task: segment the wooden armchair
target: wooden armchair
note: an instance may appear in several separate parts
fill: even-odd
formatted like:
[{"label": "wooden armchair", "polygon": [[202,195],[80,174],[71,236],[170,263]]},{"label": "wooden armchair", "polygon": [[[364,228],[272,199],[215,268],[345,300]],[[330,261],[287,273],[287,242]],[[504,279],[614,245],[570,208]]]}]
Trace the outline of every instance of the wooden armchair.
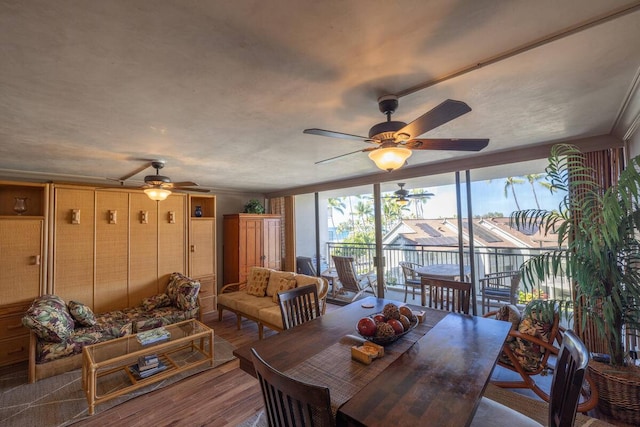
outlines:
[{"label": "wooden armchair", "polygon": [[520,271],[509,271],[494,273],[489,273],[479,280],[480,288],[482,299],[482,312],[491,311],[491,302],[514,304],[518,303],[518,290],[520,282]]},{"label": "wooden armchair", "polygon": [[403,261],[398,263],[402,270],[404,278],[404,282],[405,292],[404,301],[406,304],[408,293],[409,286],[412,288],[412,296],[415,301],[415,288],[421,288],[421,280],[419,275],[417,274],[416,269],[420,265],[415,263]]},{"label": "wooden armchair", "polygon": [[353,301],[368,289],[371,289],[375,297],[377,295],[376,284],[376,280],[373,272],[362,274],[357,274],[353,257],[339,256],[334,255],[332,257],[342,289],[354,293]]},{"label": "wooden armchair", "polygon": [[[564,329],[559,326],[559,317],[556,313],[552,321],[540,321],[533,313],[531,317],[523,316],[522,320],[512,312],[509,306],[503,306],[500,310],[487,313],[483,317],[494,317],[499,320],[511,321],[513,326],[503,346],[503,353],[498,357],[497,365],[519,374],[520,379],[512,381],[498,380],[492,380],[491,383],[502,388],[528,388],[546,402],[550,402],[550,394],[536,383],[535,375],[544,375],[555,371],[555,365],[563,339]],[[578,412],[586,412],[592,409],[597,405],[598,395],[595,384],[586,372],[581,400],[578,405]]]}]

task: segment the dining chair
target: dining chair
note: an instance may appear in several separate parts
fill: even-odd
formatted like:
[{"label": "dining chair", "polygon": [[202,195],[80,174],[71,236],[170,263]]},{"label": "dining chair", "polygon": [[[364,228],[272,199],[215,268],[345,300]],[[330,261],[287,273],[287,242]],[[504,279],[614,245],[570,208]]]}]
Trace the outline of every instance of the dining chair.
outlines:
[{"label": "dining chair", "polygon": [[416,269],[420,265],[415,263],[405,261],[401,261],[399,264],[402,270],[404,278],[404,284],[405,290],[404,301],[406,304],[408,293],[409,286],[412,288],[412,295],[414,301],[415,299],[415,293],[416,287],[421,289],[421,282],[420,277],[416,271]]},{"label": "dining chair", "polygon": [[282,318],[283,329],[286,330],[294,327],[298,325],[321,316],[320,308],[316,285],[310,284],[279,293],[277,294]]},{"label": "dining chair", "polygon": [[470,301],[471,297],[471,288],[472,284],[469,282],[463,282],[445,279],[441,279],[425,276],[421,276],[421,282],[424,286],[429,288],[430,299],[429,300],[428,307],[458,313],[469,314]]},{"label": "dining chair", "polygon": [[[589,359],[589,352],[584,344],[572,330],[566,330],[558,356],[552,380],[548,416],[548,423],[549,427],[573,426],[583,383]],[[477,427],[501,425],[540,426],[540,424],[520,413],[506,406],[484,397],[481,400],[471,425]]]},{"label": "dining chair", "polygon": [[332,412],[329,388],[299,381],[282,373],[271,366],[252,347],[251,351],[253,363],[261,388],[269,425],[273,427],[286,426],[290,427],[299,426],[335,426],[335,418]]},{"label": "dining chair", "polygon": [[482,303],[482,314],[491,310],[491,303],[494,301],[499,303],[504,302],[515,305],[518,301],[518,292],[520,281],[520,272],[517,270],[513,271],[506,271],[495,273],[489,273],[479,280]]},{"label": "dining chair", "polygon": [[308,257],[301,256],[297,256],[296,259],[297,273],[312,276],[317,276],[316,270],[313,265],[312,258]]},{"label": "dining chair", "polygon": [[353,257],[332,255],[332,257],[338,278],[343,290],[351,292],[355,294],[351,301],[356,299],[368,289],[370,289],[376,297],[377,296],[376,285],[376,279],[371,277],[375,274],[371,272],[364,274],[357,274]]}]

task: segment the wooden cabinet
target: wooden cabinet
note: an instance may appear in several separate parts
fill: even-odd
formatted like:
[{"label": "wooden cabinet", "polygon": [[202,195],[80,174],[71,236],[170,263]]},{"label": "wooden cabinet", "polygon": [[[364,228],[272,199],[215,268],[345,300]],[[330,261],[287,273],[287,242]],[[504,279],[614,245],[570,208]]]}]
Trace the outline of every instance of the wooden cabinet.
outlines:
[{"label": "wooden cabinet", "polygon": [[[191,195],[190,199],[189,238],[189,276],[201,282],[200,298],[203,313],[208,313],[214,311],[217,305],[216,255],[216,237],[215,196],[195,196]],[[201,216],[197,216],[196,211],[201,212]]]},{"label": "wooden cabinet", "polygon": [[278,270],[282,269],[281,248],[281,220],[279,215],[236,214],[224,215],[224,284],[246,281],[250,267],[255,266],[262,266]]},{"label": "wooden cabinet", "polygon": [[48,212],[47,206],[49,185],[0,181],[0,367],[28,359],[28,330],[21,325],[21,319],[33,299],[44,292],[46,271],[47,216]]}]

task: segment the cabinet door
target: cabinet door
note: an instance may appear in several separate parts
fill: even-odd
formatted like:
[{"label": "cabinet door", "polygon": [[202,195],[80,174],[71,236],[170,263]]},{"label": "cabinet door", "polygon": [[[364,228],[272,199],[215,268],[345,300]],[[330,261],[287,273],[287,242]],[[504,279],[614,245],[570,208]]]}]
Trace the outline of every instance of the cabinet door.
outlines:
[{"label": "cabinet door", "polygon": [[129,201],[128,194],[124,192],[102,191],[96,191],[96,258],[95,275],[96,279],[94,310],[99,313],[127,307],[128,301],[128,265]]},{"label": "cabinet door", "polygon": [[197,278],[203,276],[210,276],[215,274],[215,257],[214,253],[215,241],[215,218],[191,218],[190,253],[190,277]]},{"label": "cabinet door", "polygon": [[186,196],[180,195],[171,195],[165,200],[158,203],[158,278],[159,280],[157,293],[164,293],[167,285],[170,274],[174,272],[187,273],[186,266],[186,221],[185,217],[186,203]]},{"label": "cabinet door", "polygon": [[264,264],[265,267],[277,270],[282,270],[281,243],[281,223],[279,218],[270,218],[264,220],[263,254]]},{"label": "cabinet door", "polygon": [[162,202],[152,201],[145,193],[130,193],[130,256],[129,299],[128,306],[132,307],[141,304],[143,298],[154,295],[158,293],[158,282],[157,278],[158,266],[158,227],[157,204]]},{"label": "cabinet door", "polygon": [[3,305],[32,299],[40,295],[42,275],[43,231],[43,219],[1,219],[0,224],[0,258],[3,264],[0,270],[0,300]]},{"label": "cabinet door", "polygon": [[250,267],[255,266],[263,266],[263,219],[246,218],[240,221],[239,244],[240,251],[239,274],[239,281],[243,282],[247,280]]},{"label": "cabinet door", "polygon": [[93,189],[56,188],[55,193],[54,242],[52,255],[54,260],[53,283],[53,292],[66,301],[75,300],[94,307],[94,228],[95,198]]}]

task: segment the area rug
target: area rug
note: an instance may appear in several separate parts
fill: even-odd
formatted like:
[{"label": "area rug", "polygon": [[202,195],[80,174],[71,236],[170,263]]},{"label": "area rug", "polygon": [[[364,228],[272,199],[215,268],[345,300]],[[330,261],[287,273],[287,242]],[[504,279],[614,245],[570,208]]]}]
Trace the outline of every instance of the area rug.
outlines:
[{"label": "area rug", "polygon": [[[72,424],[88,416],[88,407],[86,398],[81,386],[81,370],[79,369],[52,377],[40,380],[33,384],[28,383],[26,369],[22,369],[18,372],[8,373],[0,377],[0,425],[4,427],[22,427],[27,426],[50,427],[60,427]],[[187,377],[194,375],[211,368],[207,365],[204,365],[119,397],[96,406],[95,413],[99,413],[138,396],[167,386]],[[214,340],[214,368],[235,359],[232,353],[234,348],[229,342],[215,335]]]},{"label": "area rug", "polygon": [[268,427],[268,422],[267,417],[264,411],[265,410],[261,410],[237,426],[238,427]]}]

